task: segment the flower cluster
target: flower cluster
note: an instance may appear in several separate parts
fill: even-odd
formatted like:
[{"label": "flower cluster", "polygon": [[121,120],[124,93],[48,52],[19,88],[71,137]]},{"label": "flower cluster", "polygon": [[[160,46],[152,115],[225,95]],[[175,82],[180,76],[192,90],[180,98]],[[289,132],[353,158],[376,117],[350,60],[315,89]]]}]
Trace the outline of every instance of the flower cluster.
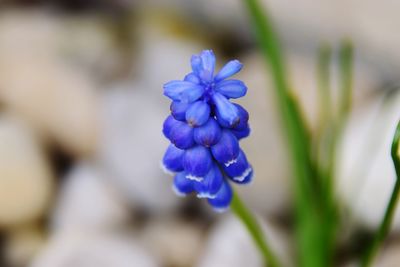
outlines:
[{"label": "flower cluster", "polygon": [[192,56],[191,61],[192,72],[185,76],[183,81],[179,80],[170,81],[164,85],[164,95],[170,98],[172,102],[170,107],[171,115],[167,117],[163,125],[163,133],[171,142],[163,158],[163,166],[166,170],[175,174],[173,189],[179,195],[186,195],[196,191],[198,198],[206,198],[216,211],[222,211],[228,208],[232,198],[232,190],[228,180],[241,184],[245,184],[251,181],[253,171],[239,145],[239,140],[249,135],[250,131],[248,123],[249,116],[247,111],[241,106],[228,100],[239,98],[246,94],[247,88],[242,81],[227,78],[239,72],[243,65],[237,60],[230,61],[214,76],[215,56],[211,50],[206,50],[197,55]]}]

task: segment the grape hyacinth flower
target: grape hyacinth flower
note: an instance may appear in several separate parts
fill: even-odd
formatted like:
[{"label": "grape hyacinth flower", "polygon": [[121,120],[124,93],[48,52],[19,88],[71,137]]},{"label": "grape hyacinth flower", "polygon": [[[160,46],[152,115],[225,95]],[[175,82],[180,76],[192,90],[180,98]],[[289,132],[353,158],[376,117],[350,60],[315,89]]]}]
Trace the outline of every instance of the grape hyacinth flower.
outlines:
[{"label": "grape hyacinth flower", "polygon": [[230,182],[245,184],[251,182],[253,170],[239,144],[239,140],[246,137],[251,133],[248,122],[249,114],[243,107],[229,100],[243,97],[248,89],[242,81],[228,78],[241,70],[242,64],[236,60],[229,61],[215,76],[214,72],[216,59],[214,53],[210,50],[204,50],[198,55],[193,55],[191,59],[192,72],[185,76],[183,80],[173,80],[164,85],[164,95],[173,100],[170,107],[171,113],[163,123],[163,133],[171,142],[163,158],[162,164],[164,169],[169,172],[175,174],[173,188],[180,197],[195,192],[199,198],[207,198],[210,205],[217,211],[224,211],[229,207],[233,194]]}]

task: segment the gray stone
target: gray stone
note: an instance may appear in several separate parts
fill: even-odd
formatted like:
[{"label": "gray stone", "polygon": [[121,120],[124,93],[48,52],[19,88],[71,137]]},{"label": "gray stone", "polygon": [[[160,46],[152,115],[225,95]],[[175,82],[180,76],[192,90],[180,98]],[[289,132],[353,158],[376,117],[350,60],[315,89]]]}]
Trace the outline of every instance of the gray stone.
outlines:
[{"label": "gray stone", "polygon": [[47,245],[43,250],[33,261],[30,267],[65,267],[69,266],[80,267],[107,267],[111,266],[116,267],[153,267],[160,266],[141,246],[132,239],[126,236],[86,231],[71,231],[63,232],[52,237]]},{"label": "gray stone", "polygon": [[53,175],[48,162],[41,148],[37,137],[24,122],[14,117],[4,114],[0,115],[0,227],[8,227],[39,220],[49,206],[53,192]]},{"label": "gray stone", "polygon": [[[196,266],[199,267],[219,267],[221,266],[240,267],[244,266],[253,267],[263,266],[263,260],[261,255],[247,231],[247,230],[237,218],[232,216],[226,216],[217,224],[211,232],[202,256]],[[285,236],[278,230],[263,220],[259,219],[267,241],[278,257],[283,260],[286,266],[290,264],[289,260],[291,256],[289,243]]]},{"label": "gray stone", "polygon": [[69,228],[76,229],[97,229],[104,230],[120,226],[127,222],[130,212],[117,190],[113,187],[111,182],[113,178],[107,175],[96,163],[88,162],[80,162],[67,174],[63,181],[53,213],[52,220],[52,231],[64,231]]}]

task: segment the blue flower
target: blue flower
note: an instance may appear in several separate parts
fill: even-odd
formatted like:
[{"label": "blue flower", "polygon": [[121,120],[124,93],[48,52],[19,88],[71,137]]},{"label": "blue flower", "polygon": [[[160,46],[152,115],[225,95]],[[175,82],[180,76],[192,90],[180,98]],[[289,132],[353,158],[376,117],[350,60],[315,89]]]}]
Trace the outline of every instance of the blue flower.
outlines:
[{"label": "blue flower", "polygon": [[219,72],[215,73],[216,58],[212,50],[206,50],[197,55],[193,55],[190,62],[192,71],[181,80],[174,80],[164,84],[164,95],[172,100],[170,107],[171,115],[163,122],[163,133],[171,142],[163,158],[162,165],[165,170],[175,173],[173,188],[178,195],[182,196],[195,192],[199,198],[207,198],[209,203],[215,210],[220,211],[226,210],[229,206],[233,195],[230,181],[239,184],[246,184],[250,182],[253,174],[253,170],[246,157],[245,153],[240,149],[239,140],[246,137],[250,134],[249,119],[249,114],[243,107],[230,101],[244,96],[247,92],[247,87],[242,81],[228,78],[239,72],[243,66],[238,60],[233,60],[224,65]]}]

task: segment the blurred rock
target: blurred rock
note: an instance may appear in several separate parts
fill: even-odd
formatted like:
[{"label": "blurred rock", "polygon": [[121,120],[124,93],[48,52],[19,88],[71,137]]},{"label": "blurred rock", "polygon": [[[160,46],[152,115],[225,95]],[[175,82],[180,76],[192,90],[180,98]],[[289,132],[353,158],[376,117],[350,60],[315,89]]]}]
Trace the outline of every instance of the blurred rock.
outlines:
[{"label": "blurred rock", "polygon": [[38,9],[17,9],[9,10],[5,9],[1,11],[0,26],[0,61],[12,61],[21,59],[44,60],[56,61],[70,66],[102,80],[114,76],[121,70],[122,66],[125,62],[122,58],[123,51],[116,41],[114,29],[110,19],[97,13],[80,15],[76,14],[70,16],[60,13],[53,13]]},{"label": "blurred rock", "polygon": [[[247,230],[237,218],[232,216],[226,216],[215,226],[211,233],[207,242],[205,250],[196,267],[218,267],[222,266],[239,267],[247,266],[248,267],[256,267],[263,266],[263,259],[248,233]],[[279,258],[281,259],[285,266],[290,266],[291,250],[289,241],[287,239],[281,232],[271,225],[259,219],[260,222],[265,234],[266,239],[271,247]]]},{"label": "blurred rock", "polygon": [[49,137],[58,143],[69,152],[79,155],[85,155],[91,153],[95,149],[97,142],[97,125],[98,121],[97,117],[98,105],[95,91],[95,87],[92,81],[77,71],[58,64],[44,61],[29,61],[23,60],[19,61],[17,60],[6,63],[0,60],[0,100],[15,113],[25,118],[42,134]]},{"label": "blurred rock", "polygon": [[106,175],[96,164],[88,162],[81,162],[76,165],[66,176],[63,180],[58,199],[53,212],[53,230],[57,231],[64,231],[70,229],[95,229],[104,230],[119,226],[127,222],[129,215],[129,211],[122,199],[111,183],[111,177],[105,177]]},{"label": "blurred rock", "polygon": [[381,253],[377,256],[372,266],[377,267],[396,267],[400,265],[400,245],[398,242],[394,244],[391,244],[382,249]]},{"label": "blurred rock", "polygon": [[116,76],[126,62],[121,60],[123,51],[118,47],[108,20],[98,16],[76,16],[70,17],[37,10],[19,11],[2,10],[0,24],[0,101],[17,113],[27,119],[45,136],[56,142],[69,153],[80,156],[92,153],[97,146],[98,131],[98,122],[97,113],[99,109],[97,101],[96,90],[98,83]]},{"label": "blurred rock", "polygon": [[129,200],[135,205],[146,207],[151,211],[163,213],[168,213],[176,206],[180,199],[175,196],[171,189],[172,180],[169,176],[163,173],[160,167],[160,163],[167,145],[167,141],[162,135],[161,130],[163,122],[167,114],[168,106],[160,103],[159,97],[155,96],[138,84],[122,85],[104,92],[103,97],[102,128],[99,157],[101,162],[113,177],[110,181],[124,194],[125,198]]},{"label": "blurred rock", "polygon": [[[350,210],[353,216],[369,228],[373,228],[377,227],[381,220],[390,197],[395,181],[395,173],[390,154],[391,144],[394,134],[395,129],[399,119],[400,109],[400,94],[397,92],[392,95],[383,96],[379,96],[374,100],[355,111],[349,121],[337,158],[338,164],[338,193],[339,197]],[[400,214],[398,208],[394,217],[393,229],[397,231],[400,229]]]},{"label": "blurred rock", "polygon": [[0,61],[3,64],[24,59],[30,59],[53,60],[57,58],[56,48],[63,29],[60,19],[38,10],[32,10],[23,11],[15,9],[13,10],[1,9],[0,28]]},{"label": "blurred rock", "polygon": [[191,266],[197,261],[199,254],[202,250],[204,241],[203,234],[199,225],[189,223],[177,220],[173,220],[162,218],[155,218],[140,231],[141,240],[148,249],[154,255],[166,266],[184,267]]},{"label": "blurred rock", "polygon": [[4,254],[6,259],[8,263],[12,264],[12,266],[27,266],[31,261],[43,247],[45,243],[45,238],[43,232],[36,227],[31,225],[27,226],[26,225],[17,229],[13,229],[13,231],[8,234]]},{"label": "blurred rock", "polygon": [[[58,43],[56,52],[62,61],[66,62],[86,72],[86,73],[99,81],[109,81],[115,79],[129,67],[129,62],[126,60],[125,47],[129,45],[124,43],[130,41],[120,38],[120,24],[125,21],[117,21],[112,17],[102,16],[97,13],[90,15],[86,14],[81,16],[66,16],[61,21],[63,24],[63,32],[58,34]],[[129,54],[135,54],[135,51],[129,51]]]},{"label": "blurred rock", "polygon": [[102,266],[109,267],[153,267],[160,266],[141,246],[132,239],[127,236],[123,236],[115,234],[98,233],[89,231],[67,231],[53,237],[43,251],[35,258],[30,267],[62,267],[66,266],[83,267],[97,267]]},{"label": "blurred rock", "polygon": [[4,114],[0,116],[0,227],[9,227],[18,224],[26,223],[37,220],[43,215],[50,203],[51,196],[53,192],[53,177],[49,167],[49,164],[40,147],[35,136],[29,128],[16,118]]}]

